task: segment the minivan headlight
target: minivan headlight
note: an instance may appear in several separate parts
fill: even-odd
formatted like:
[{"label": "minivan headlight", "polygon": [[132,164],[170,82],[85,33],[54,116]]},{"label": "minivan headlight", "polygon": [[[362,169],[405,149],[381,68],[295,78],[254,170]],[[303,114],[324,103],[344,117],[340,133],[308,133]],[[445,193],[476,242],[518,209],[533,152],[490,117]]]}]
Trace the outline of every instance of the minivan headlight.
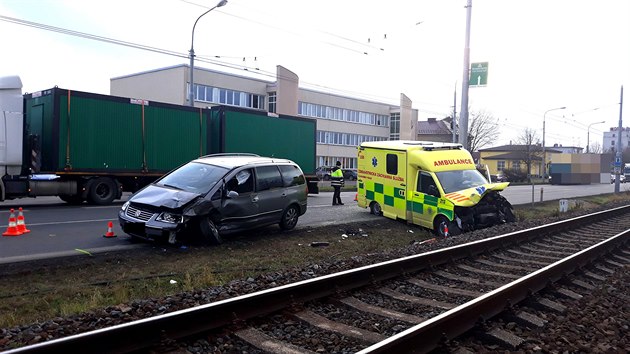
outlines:
[{"label": "minivan headlight", "polygon": [[129,201],[128,201],[124,203],[121,208],[123,210],[121,211],[126,211],[126,210],[129,205]]},{"label": "minivan headlight", "polygon": [[176,224],[177,223],[183,223],[183,216],[166,212],[161,212],[155,220],[159,221]]}]

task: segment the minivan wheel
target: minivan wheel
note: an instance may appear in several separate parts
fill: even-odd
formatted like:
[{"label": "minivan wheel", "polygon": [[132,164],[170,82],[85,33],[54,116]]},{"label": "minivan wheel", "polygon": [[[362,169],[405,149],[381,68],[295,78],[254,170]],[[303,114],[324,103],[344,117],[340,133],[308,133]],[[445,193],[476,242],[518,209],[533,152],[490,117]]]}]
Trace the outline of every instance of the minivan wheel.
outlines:
[{"label": "minivan wheel", "polygon": [[203,237],[203,241],[208,244],[213,245],[218,245],[222,243],[222,238],[219,233],[213,221],[209,217],[201,218],[200,225],[201,233]]},{"label": "minivan wheel", "polygon": [[293,229],[296,225],[298,221],[299,216],[299,212],[296,206],[292,205],[287,208],[284,212],[280,221],[279,225],[282,230],[289,230]]}]

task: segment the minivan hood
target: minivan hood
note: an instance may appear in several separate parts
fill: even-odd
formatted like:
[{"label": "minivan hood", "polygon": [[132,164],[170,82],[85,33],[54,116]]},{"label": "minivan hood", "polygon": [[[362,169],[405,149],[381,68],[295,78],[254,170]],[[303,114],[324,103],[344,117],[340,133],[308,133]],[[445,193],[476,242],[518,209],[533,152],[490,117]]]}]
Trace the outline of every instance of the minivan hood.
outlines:
[{"label": "minivan hood", "polygon": [[156,207],[160,207],[172,209],[178,209],[199,197],[200,194],[164,187],[154,185],[150,185],[133,195],[130,200],[131,202]]}]

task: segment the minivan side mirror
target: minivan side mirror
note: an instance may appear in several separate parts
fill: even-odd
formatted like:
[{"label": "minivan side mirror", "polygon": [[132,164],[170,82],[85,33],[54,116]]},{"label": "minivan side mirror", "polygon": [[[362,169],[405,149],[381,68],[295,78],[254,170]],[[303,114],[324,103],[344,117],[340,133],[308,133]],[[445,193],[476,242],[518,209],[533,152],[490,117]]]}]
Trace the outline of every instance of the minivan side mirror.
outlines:
[{"label": "minivan side mirror", "polygon": [[235,191],[229,190],[226,195],[229,198],[234,198],[239,196],[239,193]]}]

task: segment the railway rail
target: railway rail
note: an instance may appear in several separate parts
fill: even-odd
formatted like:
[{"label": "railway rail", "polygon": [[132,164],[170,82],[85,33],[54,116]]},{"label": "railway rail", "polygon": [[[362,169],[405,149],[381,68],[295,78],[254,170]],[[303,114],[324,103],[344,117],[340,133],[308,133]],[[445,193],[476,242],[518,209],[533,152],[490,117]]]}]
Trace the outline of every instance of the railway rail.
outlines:
[{"label": "railway rail", "polygon": [[[281,352],[290,353],[335,352],[381,353],[390,352],[428,352],[474,328],[480,323],[501,314],[565,277],[607,254],[616,254],[617,260],[607,265],[610,271],[629,264],[627,252],[619,254],[619,247],[626,247],[630,238],[630,205],[469,243],[328,275],[196,307],[11,350],[6,353],[93,352],[132,352],[144,350],[167,351],[180,346],[189,346],[201,337],[211,348],[213,339],[219,341],[226,336],[248,348],[250,352]],[[322,340],[324,332],[337,334],[334,343]],[[535,321],[531,315],[524,314],[524,320]]]}]

